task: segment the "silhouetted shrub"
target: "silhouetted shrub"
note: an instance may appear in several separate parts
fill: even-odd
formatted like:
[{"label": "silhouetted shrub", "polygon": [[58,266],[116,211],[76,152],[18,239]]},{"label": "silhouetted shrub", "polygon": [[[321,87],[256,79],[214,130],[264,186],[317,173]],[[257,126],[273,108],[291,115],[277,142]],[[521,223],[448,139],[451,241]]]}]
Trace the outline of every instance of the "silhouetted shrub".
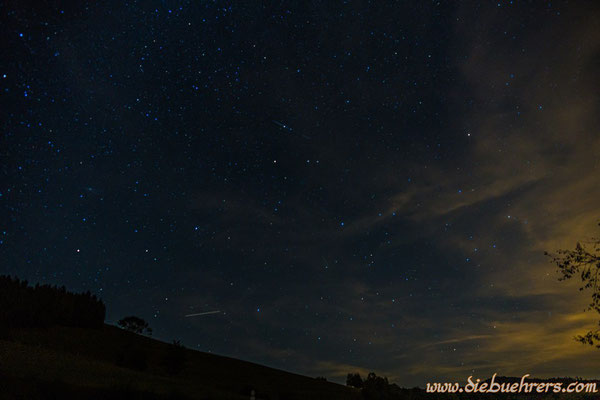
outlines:
[{"label": "silhouetted shrub", "polygon": [[174,340],[169,346],[166,351],[163,355],[161,359],[161,364],[164,368],[167,373],[173,375],[180,373],[185,367],[186,361],[186,350],[184,346],[178,340]]},{"label": "silhouetted shrub", "polygon": [[391,393],[390,386],[388,381],[386,377],[378,377],[375,373],[371,372],[368,376],[363,382],[362,393],[364,399],[373,400],[379,400],[392,399],[393,397]]},{"label": "silhouetted shrub", "polygon": [[151,336],[152,330],[146,321],[138,317],[134,316],[128,316],[118,321],[118,325],[124,329],[132,332],[138,334],[143,334],[144,332]]},{"label": "silhouetted shrub", "polygon": [[359,373],[349,373],[347,376],[346,382],[346,386],[349,386],[357,388],[362,388],[363,386],[363,381]]},{"label": "silhouetted shrub", "polygon": [[28,328],[42,328],[54,325],[71,326],[89,328],[99,328],[103,326],[106,310],[105,306],[102,301],[88,291],[84,293],[76,293],[68,292],[64,286],[59,288],[55,286],[35,284],[35,287],[29,286],[27,281],[21,281],[17,278],[3,275],[0,279],[0,325],[6,329],[19,327]]}]

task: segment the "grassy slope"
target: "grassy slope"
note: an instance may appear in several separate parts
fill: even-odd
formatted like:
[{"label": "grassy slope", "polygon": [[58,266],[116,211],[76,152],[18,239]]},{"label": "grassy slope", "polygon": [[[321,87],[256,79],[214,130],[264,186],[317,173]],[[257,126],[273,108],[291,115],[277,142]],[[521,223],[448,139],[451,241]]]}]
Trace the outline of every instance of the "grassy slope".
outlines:
[{"label": "grassy slope", "polygon": [[[187,350],[186,368],[176,376],[167,376],[160,364],[161,355],[167,351],[168,344],[150,338],[132,334],[115,327],[107,325],[101,330],[55,327],[48,330],[21,330],[12,332],[10,340],[0,340],[0,378],[4,388],[24,394],[26,398],[45,398],[37,392],[67,392],[73,397],[90,398],[96,395],[101,398],[117,398],[117,393],[130,393],[126,397],[154,398],[228,399],[249,399],[242,392],[252,386],[257,392],[258,398],[281,399],[347,399],[360,398],[359,393],[350,388],[238,360],[191,350]],[[115,366],[119,349],[132,346],[140,347],[148,356],[148,369],[143,372]]]}]

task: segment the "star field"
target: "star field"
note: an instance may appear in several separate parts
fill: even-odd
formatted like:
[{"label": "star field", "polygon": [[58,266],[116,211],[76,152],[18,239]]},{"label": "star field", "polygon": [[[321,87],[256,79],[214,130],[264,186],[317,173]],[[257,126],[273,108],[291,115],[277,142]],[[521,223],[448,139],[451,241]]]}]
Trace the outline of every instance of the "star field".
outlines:
[{"label": "star field", "polygon": [[[585,350],[571,341],[571,330],[590,322],[576,313],[586,301],[558,282],[543,253],[593,234],[600,195],[597,183],[598,153],[598,8],[587,2],[328,2],[300,5],[285,3],[158,1],[96,2],[9,2],[1,4],[3,47],[0,80],[2,120],[0,206],[0,272],[36,282],[66,285],[70,290],[96,292],[106,304],[108,324],[133,313],[147,320],[159,340],[179,339],[188,347],[256,362],[304,374],[342,381],[348,372],[373,370],[404,386],[487,373],[587,376],[594,367],[580,360]],[[550,338],[551,348],[535,340],[539,328]],[[193,319],[183,315],[214,310],[224,312]]]}]

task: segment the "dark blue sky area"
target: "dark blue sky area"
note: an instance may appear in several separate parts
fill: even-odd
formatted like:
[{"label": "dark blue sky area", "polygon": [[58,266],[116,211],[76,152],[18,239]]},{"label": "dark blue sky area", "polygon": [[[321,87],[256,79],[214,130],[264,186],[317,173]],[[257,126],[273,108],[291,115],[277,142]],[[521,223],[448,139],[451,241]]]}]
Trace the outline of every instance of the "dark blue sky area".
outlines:
[{"label": "dark blue sky area", "polygon": [[[589,323],[578,313],[582,299],[556,281],[555,271],[542,254],[592,233],[598,216],[598,108],[599,12],[592,2],[263,2],[175,1],[103,2],[8,1],[0,5],[3,44],[0,78],[1,101],[0,272],[36,282],[66,285],[70,290],[95,292],[107,303],[109,324],[131,313],[148,320],[159,340],[181,339],[186,346],[340,382],[351,371],[375,371],[404,386],[491,373],[586,376],[596,367],[581,361],[583,349],[571,341],[571,331]],[[222,313],[186,318],[186,314],[217,310]]]}]

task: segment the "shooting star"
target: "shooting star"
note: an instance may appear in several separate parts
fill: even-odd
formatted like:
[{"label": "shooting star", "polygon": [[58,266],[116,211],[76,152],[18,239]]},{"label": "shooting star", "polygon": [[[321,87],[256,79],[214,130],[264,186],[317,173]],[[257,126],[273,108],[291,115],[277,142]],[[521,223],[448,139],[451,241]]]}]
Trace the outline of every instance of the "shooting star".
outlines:
[{"label": "shooting star", "polygon": [[[290,126],[281,122],[274,120],[272,120],[273,123],[282,129],[287,131],[291,133],[294,130]],[[311,139],[310,137],[304,134],[301,134],[302,137],[309,140]]]},{"label": "shooting star", "polygon": [[183,317],[189,317],[202,316],[207,315],[220,313],[221,311],[219,310],[215,310],[217,311],[211,311],[199,313],[189,314],[188,314]]},{"label": "shooting star", "polygon": [[288,125],[275,120],[272,120],[272,122],[281,128],[289,131],[293,131],[293,129],[289,126]]}]

